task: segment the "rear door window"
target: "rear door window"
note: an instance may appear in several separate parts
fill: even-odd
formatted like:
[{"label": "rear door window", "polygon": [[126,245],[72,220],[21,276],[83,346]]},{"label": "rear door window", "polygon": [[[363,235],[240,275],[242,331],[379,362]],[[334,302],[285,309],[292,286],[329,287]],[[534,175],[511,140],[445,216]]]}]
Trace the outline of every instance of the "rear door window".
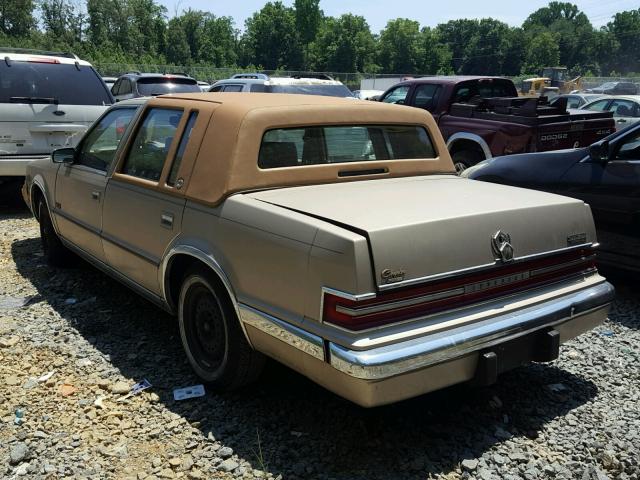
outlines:
[{"label": "rear door window", "polygon": [[0,66],[0,103],[58,103],[64,105],[109,105],[113,103],[112,98],[104,83],[92,67],[83,65],[54,63],[47,56],[37,61],[1,61]]},{"label": "rear door window", "polygon": [[190,114],[175,155],[175,156],[167,181],[167,185],[174,186],[176,181],[177,174],[192,131],[197,119],[198,112],[193,110]]},{"label": "rear door window", "polygon": [[433,110],[437,101],[438,95],[440,91],[440,86],[433,84],[421,84],[416,87],[414,95],[414,106],[416,107],[425,109],[429,111]]},{"label": "rear door window", "polygon": [[260,168],[266,169],[286,167],[356,162],[403,159],[426,159],[435,157],[435,151],[428,133],[422,126],[402,125],[355,125],[353,126],[335,126],[269,130],[264,134],[259,155],[258,164]]},{"label": "rear door window", "polygon": [[182,110],[155,108],[151,108],[147,112],[142,124],[138,130],[121,173],[153,181],[159,180],[168,152],[173,142],[177,127],[183,114]]}]

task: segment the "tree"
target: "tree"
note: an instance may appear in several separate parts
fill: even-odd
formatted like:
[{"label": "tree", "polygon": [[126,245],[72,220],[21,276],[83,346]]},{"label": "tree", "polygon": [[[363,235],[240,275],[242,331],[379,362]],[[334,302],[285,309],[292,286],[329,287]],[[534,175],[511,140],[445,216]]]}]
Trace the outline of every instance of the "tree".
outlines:
[{"label": "tree", "polygon": [[210,14],[205,18],[202,28],[198,53],[198,57],[200,61],[216,67],[228,67],[235,66],[238,62],[238,35],[231,17],[218,17]]},{"label": "tree", "polygon": [[609,48],[613,42],[613,52],[609,51],[608,55],[607,65],[609,72],[613,70],[621,73],[640,72],[640,9],[617,13],[614,17],[613,21],[607,24],[605,31],[610,35]]},{"label": "tree", "polygon": [[181,21],[179,17],[175,17],[168,22],[167,31],[167,43],[166,54],[167,60],[171,63],[179,65],[189,65],[191,62],[191,51],[189,43]]},{"label": "tree", "polygon": [[77,7],[70,0],[43,0],[40,5],[45,31],[53,37],[70,45],[74,43],[82,41],[82,33],[84,22],[84,15],[78,11]]},{"label": "tree", "polygon": [[0,31],[9,36],[21,37],[26,36],[35,25],[35,21],[33,17],[33,13],[35,6],[33,0],[0,0]]},{"label": "tree", "polygon": [[460,64],[459,73],[465,74],[486,75],[498,75],[502,73],[505,57],[510,47],[510,27],[506,24],[497,20],[491,19],[481,19],[473,25],[467,24],[469,27],[470,37],[466,46],[463,50],[463,57]]},{"label": "tree", "polygon": [[557,39],[560,53],[558,64],[564,65],[577,72],[598,67],[593,61],[596,41],[594,30],[587,16],[574,4],[554,1],[547,6],[535,11],[524,21],[523,28],[531,40],[541,32],[552,32]]},{"label": "tree", "polygon": [[299,69],[302,65],[302,48],[296,30],[296,22],[294,10],[286,7],[279,1],[266,3],[264,7],[245,22],[244,46],[249,62],[255,65],[259,65],[268,70],[282,69]]},{"label": "tree", "polygon": [[523,73],[532,73],[541,71],[544,67],[549,66],[557,65],[559,61],[560,51],[557,39],[551,32],[541,32],[531,38],[527,46],[525,58],[525,62],[523,68]]},{"label": "tree", "polygon": [[372,71],[376,69],[375,63],[375,40],[364,17],[351,14],[345,14],[336,19],[331,17],[324,21],[313,42],[308,47],[308,68],[312,70],[340,72],[353,72]]},{"label": "tree", "polygon": [[462,66],[464,59],[467,55],[467,47],[476,31],[477,25],[475,20],[463,19],[451,20],[444,24],[439,24],[436,28],[438,34],[441,41],[448,46],[452,53],[452,64],[454,72],[458,72]]},{"label": "tree", "polygon": [[390,20],[383,31],[381,32],[378,47],[378,60],[383,71],[391,73],[418,73],[420,64],[424,56],[423,45],[421,41],[420,28],[418,21],[407,19],[399,18],[394,20]]},{"label": "tree", "polygon": [[421,32],[421,39],[423,56],[419,63],[419,70],[421,73],[438,75],[454,73],[451,65],[452,53],[448,45],[443,43],[437,30],[424,27]]},{"label": "tree", "polygon": [[322,11],[319,7],[320,0],[295,0],[294,4],[296,28],[302,45],[307,45],[315,39],[322,23],[324,15]]}]

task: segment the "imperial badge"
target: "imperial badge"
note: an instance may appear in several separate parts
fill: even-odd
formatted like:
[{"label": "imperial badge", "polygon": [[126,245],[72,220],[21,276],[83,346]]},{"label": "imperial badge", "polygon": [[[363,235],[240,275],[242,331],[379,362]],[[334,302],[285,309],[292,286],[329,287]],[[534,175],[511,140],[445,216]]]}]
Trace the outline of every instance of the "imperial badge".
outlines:
[{"label": "imperial badge", "polygon": [[499,230],[492,237],[492,250],[497,260],[499,260],[505,263],[512,261],[514,257],[514,250],[511,244],[511,239],[510,235]]}]

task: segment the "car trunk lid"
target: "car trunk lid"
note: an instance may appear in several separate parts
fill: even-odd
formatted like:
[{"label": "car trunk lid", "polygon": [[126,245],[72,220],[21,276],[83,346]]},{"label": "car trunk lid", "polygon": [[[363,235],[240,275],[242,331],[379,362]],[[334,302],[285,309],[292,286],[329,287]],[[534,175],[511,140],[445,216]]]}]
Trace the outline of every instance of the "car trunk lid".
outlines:
[{"label": "car trunk lid", "polygon": [[460,274],[501,264],[501,259],[511,262],[510,256],[502,257],[495,244],[502,247],[506,241],[513,249],[513,257],[516,261],[582,244],[595,242],[595,231],[589,208],[581,201],[541,192],[469,180],[447,175],[427,176],[339,183],[272,190],[246,194],[256,199],[307,214],[360,233],[368,239],[374,270],[374,277],[379,290],[386,290]]}]

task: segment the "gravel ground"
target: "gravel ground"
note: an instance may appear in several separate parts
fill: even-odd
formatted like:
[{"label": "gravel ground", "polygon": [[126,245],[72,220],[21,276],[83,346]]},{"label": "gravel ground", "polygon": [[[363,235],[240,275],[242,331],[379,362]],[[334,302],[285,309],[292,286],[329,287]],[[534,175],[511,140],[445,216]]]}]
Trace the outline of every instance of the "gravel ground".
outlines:
[{"label": "gravel ground", "polygon": [[[534,364],[503,375],[498,384],[487,388],[456,387],[391,406],[366,410],[347,402],[273,362],[257,384],[233,394],[208,393],[203,397],[180,402],[173,401],[172,389],[199,383],[184,358],[173,319],[93,268],[83,265],[73,269],[55,270],[43,264],[37,224],[25,211],[0,210],[0,478],[255,478],[381,480],[441,478],[514,479],[640,479],[640,421],[640,297],[632,279],[615,280],[619,296],[608,322],[565,346],[558,361],[548,364]],[[154,387],[136,396],[123,398],[132,384],[146,378]]]}]

